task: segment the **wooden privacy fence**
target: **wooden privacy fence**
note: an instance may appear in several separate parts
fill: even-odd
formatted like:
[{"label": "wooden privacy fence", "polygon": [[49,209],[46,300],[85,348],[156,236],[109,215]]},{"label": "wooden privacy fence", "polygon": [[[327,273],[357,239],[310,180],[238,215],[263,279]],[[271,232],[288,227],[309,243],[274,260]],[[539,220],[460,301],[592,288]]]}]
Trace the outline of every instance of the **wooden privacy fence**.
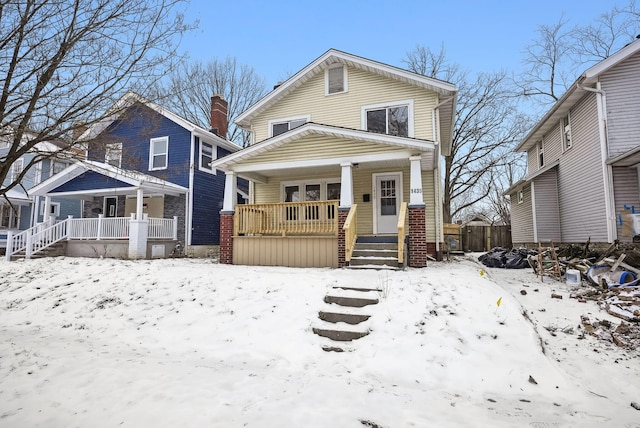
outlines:
[{"label": "wooden privacy fence", "polygon": [[464,252],[479,252],[488,251],[492,248],[497,247],[512,248],[511,225],[489,226],[470,226],[468,225],[461,228],[462,248]]}]

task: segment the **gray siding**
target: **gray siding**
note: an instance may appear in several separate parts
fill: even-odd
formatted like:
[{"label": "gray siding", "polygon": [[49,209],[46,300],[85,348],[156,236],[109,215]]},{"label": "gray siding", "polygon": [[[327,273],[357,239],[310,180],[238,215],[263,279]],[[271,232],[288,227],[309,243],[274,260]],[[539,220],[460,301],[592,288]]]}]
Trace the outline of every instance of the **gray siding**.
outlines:
[{"label": "gray siding", "polygon": [[619,240],[625,242],[631,242],[632,236],[622,236],[621,219],[620,215],[623,209],[631,209],[637,213],[640,213],[640,192],[638,178],[638,172],[636,168],[614,167],[613,172],[614,191],[617,234]]},{"label": "gray siding", "polygon": [[559,159],[563,152],[563,145],[561,133],[560,123],[559,123],[544,136],[545,158],[545,164],[549,164]]},{"label": "gray siding", "polygon": [[638,99],[640,95],[640,53],[637,53],[601,76],[601,84],[606,96],[609,154],[610,158],[626,152],[640,144],[640,103]]},{"label": "gray siding", "polygon": [[523,189],[523,202],[518,204],[518,192],[510,193],[511,207],[511,225],[512,241],[514,245],[533,242],[534,241],[533,226],[533,218],[532,209],[531,190],[530,185],[527,184]]},{"label": "gray siding", "polygon": [[537,234],[537,241],[542,242],[548,242],[553,241],[554,243],[561,242],[561,235],[557,181],[557,169],[554,168],[535,178],[533,189],[535,193],[535,210]]},{"label": "gray siding", "polygon": [[558,189],[560,205],[560,213],[561,235],[564,242],[584,242],[590,237],[593,242],[607,242],[607,233],[603,174],[598,129],[596,98],[595,93],[588,93],[574,108],[571,112],[571,118],[573,145],[560,159],[558,171]]}]

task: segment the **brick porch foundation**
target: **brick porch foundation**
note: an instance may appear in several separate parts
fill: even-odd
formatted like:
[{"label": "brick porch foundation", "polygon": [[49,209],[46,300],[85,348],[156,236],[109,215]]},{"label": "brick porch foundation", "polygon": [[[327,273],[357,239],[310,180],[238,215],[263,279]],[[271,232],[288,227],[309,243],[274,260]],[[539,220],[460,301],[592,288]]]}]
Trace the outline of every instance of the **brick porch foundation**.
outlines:
[{"label": "brick porch foundation", "polygon": [[338,267],[342,268],[346,265],[345,258],[346,248],[345,233],[343,229],[344,223],[345,223],[349,213],[349,208],[343,209],[338,208]]},{"label": "brick porch foundation", "polygon": [[224,264],[233,264],[233,228],[234,212],[220,212],[220,250],[219,263]]},{"label": "brick porch foundation", "polygon": [[[408,250],[409,254],[409,266],[419,268],[427,266],[427,260],[428,248],[426,240],[425,206],[408,206],[409,216],[409,246]],[[433,249],[435,250],[435,244]]]}]

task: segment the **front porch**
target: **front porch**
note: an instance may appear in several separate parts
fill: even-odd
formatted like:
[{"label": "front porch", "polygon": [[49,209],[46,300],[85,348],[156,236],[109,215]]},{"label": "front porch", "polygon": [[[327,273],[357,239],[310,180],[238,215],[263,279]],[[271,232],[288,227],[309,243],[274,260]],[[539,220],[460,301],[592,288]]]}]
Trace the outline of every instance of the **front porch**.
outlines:
[{"label": "front porch", "polygon": [[131,258],[133,249],[134,258],[156,258],[167,257],[175,250],[178,234],[178,217],[172,219],[143,217],[138,221],[133,213],[130,217],[105,217],[101,215],[97,218],[76,218],[70,217],[61,221],[48,220],[31,228],[18,233],[8,232],[5,259],[21,257],[29,259],[61,242],[66,244],[65,255],[75,257],[100,257]]}]

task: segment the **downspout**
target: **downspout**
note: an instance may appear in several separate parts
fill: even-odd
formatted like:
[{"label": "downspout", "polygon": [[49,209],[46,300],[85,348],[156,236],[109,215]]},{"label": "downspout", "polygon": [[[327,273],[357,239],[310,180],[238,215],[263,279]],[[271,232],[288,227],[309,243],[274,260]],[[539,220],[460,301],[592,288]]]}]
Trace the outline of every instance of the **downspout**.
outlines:
[{"label": "downspout", "polygon": [[195,136],[192,130],[191,132],[190,162],[189,171],[189,188],[187,196],[186,194],[185,223],[185,247],[191,246],[192,238],[191,230],[192,228],[192,217],[193,195],[194,172],[195,164],[194,160],[195,152]]},{"label": "downspout", "polygon": [[596,81],[596,88],[594,88],[577,85],[578,88],[586,91],[595,93],[596,97],[598,114],[598,124],[601,154],[602,169],[604,185],[606,220],[608,242],[613,243],[617,238],[617,230],[615,222],[615,209],[613,197],[614,193],[613,184],[613,175],[612,166],[607,164],[608,152],[606,105],[606,94],[601,88],[601,83]]},{"label": "downspout", "polygon": [[437,111],[441,106],[451,101],[454,97],[448,97],[434,106],[432,113],[432,131],[433,141],[437,144],[436,155],[436,165],[434,171],[434,197],[436,206],[434,210],[435,228],[435,241],[436,258],[438,258],[440,251],[440,246],[439,246],[441,231],[439,227],[439,224],[441,220],[439,214],[442,209],[441,192],[440,194],[441,185],[440,168],[441,146],[438,141],[437,123],[438,121],[436,117]]}]

